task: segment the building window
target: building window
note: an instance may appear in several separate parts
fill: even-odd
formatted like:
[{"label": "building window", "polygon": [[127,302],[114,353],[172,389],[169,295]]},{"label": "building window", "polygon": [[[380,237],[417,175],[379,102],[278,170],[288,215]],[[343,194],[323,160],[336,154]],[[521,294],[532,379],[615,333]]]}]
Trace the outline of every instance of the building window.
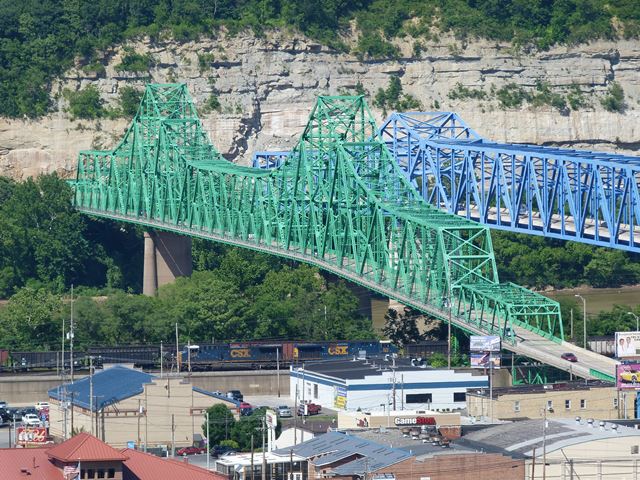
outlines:
[{"label": "building window", "polygon": [[98,469],[97,472],[97,478],[100,479],[105,478],[105,471],[102,469]]},{"label": "building window", "polygon": [[318,399],[318,384],[314,384],[314,399]]},{"label": "building window", "polygon": [[547,400],[547,410],[552,410],[553,408],[553,401],[551,400]]},{"label": "building window", "polygon": [[617,398],[613,398],[613,407],[614,409],[618,409],[618,398],[616,397]]},{"label": "building window", "polygon": [[630,447],[631,451],[630,449],[631,454],[638,454],[639,452],[639,446],[637,445],[633,445]]},{"label": "building window", "polygon": [[82,469],[81,470],[81,474],[80,474],[82,479],[86,479],[87,478],[86,475],[86,470]]},{"label": "building window", "polygon": [[456,402],[465,402],[466,400],[466,392],[454,392],[453,397],[453,401]]},{"label": "building window", "polygon": [[95,478],[95,471],[92,469],[88,469],[87,472],[87,477],[88,479],[92,479]]},{"label": "building window", "polygon": [[115,478],[115,469],[113,468],[109,468],[107,472],[107,478]]},{"label": "building window", "polygon": [[587,403],[586,405],[586,401],[585,399],[581,399],[580,402],[580,408],[582,409],[586,409],[587,407],[586,408]]},{"label": "building window", "polygon": [[571,400],[565,400],[565,408],[566,410],[570,410],[571,408]]},{"label": "building window", "polygon": [[514,401],[514,405],[513,406],[514,412],[520,412],[520,401]]},{"label": "building window", "polygon": [[432,394],[430,393],[425,393],[421,394],[407,394],[406,396],[405,403],[409,404],[424,403],[431,403],[432,401]]}]

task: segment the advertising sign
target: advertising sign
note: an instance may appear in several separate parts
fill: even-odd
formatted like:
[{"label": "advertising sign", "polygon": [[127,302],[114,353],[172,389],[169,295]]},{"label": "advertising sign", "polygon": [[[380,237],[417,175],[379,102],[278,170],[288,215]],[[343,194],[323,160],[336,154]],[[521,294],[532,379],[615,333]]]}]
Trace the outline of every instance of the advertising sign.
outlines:
[{"label": "advertising sign", "polygon": [[266,424],[269,429],[275,429],[277,425],[277,416],[275,412],[271,410],[266,410]]},{"label": "advertising sign", "polygon": [[501,348],[501,341],[500,337],[496,335],[488,336],[476,336],[472,335],[470,338],[470,350],[478,352],[499,352]]},{"label": "advertising sign", "polygon": [[501,359],[499,355],[493,355],[489,352],[482,353],[471,353],[470,358],[471,368],[490,368],[490,363],[493,363],[493,368],[500,368],[501,364]]},{"label": "advertising sign", "polygon": [[640,363],[631,363],[629,364],[618,364],[616,367],[616,381],[618,389],[640,389]]},{"label": "advertising sign", "polygon": [[417,416],[419,417],[396,417],[394,420],[394,424],[398,426],[413,425],[436,425],[436,421],[434,417],[423,417]]},{"label": "advertising sign", "polygon": [[640,356],[640,332],[616,332],[615,337],[616,357],[621,358],[636,357]]},{"label": "advertising sign", "polygon": [[336,386],[334,392],[334,407],[341,409],[346,409],[347,401],[347,392],[346,387],[340,386]]},{"label": "advertising sign", "polygon": [[45,427],[17,427],[17,444],[24,446],[35,444],[43,444],[47,442],[47,432]]}]

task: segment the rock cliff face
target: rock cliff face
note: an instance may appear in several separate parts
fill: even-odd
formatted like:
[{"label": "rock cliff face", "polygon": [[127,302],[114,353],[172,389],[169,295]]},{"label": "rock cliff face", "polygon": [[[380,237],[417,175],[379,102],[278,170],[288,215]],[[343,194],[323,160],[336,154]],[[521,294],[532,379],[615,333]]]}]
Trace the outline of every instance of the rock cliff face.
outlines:
[{"label": "rock cliff face", "polygon": [[[149,53],[156,63],[146,74],[132,74],[115,71],[124,53],[121,46],[105,54],[106,72],[100,77],[74,68],[53,84],[52,93],[58,100],[58,112],[37,121],[0,119],[0,173],[20,179],[43,172],[56,171],[66,177],[72,176],[79,149],[114,147],[129,120],[71,121],[65,111],[62,89],[76,90],[95,84],[108,104],[116,103],[119,89],[126,85],[142,88],[146,82],[186,82],[198,105],[204,107],[213,94],[220,101],[219,111],[201,115],[214,143],[228,159],[247,164],[254,149],[290,149],[301,131],[318,94],[353,94],[359,82],[372,98],[379,88],[386,88],[392,75],[400,77],[404,92],[419,100],[423,110],[457,111],[479,134],[494,140],[583,147],[594,149],[634,151],[639,147],[640,46],[638,42],[601,42],[575,47],[559,47],[549,51],[529,54],[514,51],[510,46],[484,42],[461,45],[452,39],[426,45],[416,57],[408,43],[402,46],[404,57],[396,61],[361,61],[350,55],[336,52],[302,37],[273,33],[263,38],[247,35],[204,40],[185,44],[140,42],[130,45],[137,53]],[[503,109],[495,92],[509,83],[533,92],[539,81],[547,83],[552,91],[566,95],[572,89],[581,91],[583,107],[573,110],[523,104],[520,108]],[[614,80],[624,88],[627,109],[623,114],[604,111],[599,101]],[[461,86],[474,90],[483,90],[484,99],[452,99]],[[373,109],[381,121],[384,113]]]}]

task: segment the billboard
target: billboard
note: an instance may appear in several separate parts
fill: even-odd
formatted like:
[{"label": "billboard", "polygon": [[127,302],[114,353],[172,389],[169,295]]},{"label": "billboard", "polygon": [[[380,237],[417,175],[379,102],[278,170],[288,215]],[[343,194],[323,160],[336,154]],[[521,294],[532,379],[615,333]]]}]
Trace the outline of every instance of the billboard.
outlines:
[{"label": "billboard", "polygon": [[24,446],[39,444],[43,444],[47,442],[47,429],[44,427],[18,427],[16,432],[17,444]]},{"label": "billboard", "polygon": [[490,363],[492,363],[494,368],[500,368],[501,363],[501,359],[499,355],[493,355],[489,352],[479,353],[473,353],[473,351],[470,355],[470,363],[472,368],[490,368]]},{"label": "billboard", "polygon": [[616,367],[616,384],[619,389],[640,389],[640,363],[629,363],[627,364],[618,364]]},{"label": "billboard", "polygon": [[334,387],[334,407],[340,409],[346,409],[347,401],[347,391],[346,387],[342,386]]},{"label": "billboard", "polygon": [[479,336],[472,335],[470,338],[470,351],[483,352],[499,352],[501,348],[501,341],[500,337],[496,335],[488,336]]},{"label": "billboard", "polygon": [[616,357],[621,358],[636,357],[640,356],[640,332],[616,332],[615,337],[615,345]]}]

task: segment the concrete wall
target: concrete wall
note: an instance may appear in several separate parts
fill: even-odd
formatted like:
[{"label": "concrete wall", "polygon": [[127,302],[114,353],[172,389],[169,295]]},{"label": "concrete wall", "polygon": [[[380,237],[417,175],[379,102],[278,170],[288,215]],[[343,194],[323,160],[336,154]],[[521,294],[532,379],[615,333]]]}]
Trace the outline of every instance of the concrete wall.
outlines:
[{"label": "concrete wall", "polygon": [[[586,390],[552,390],[515,393],[502,395],[492,401],[481,395],[467,394],[467,408],[469,416],[491,416],[500,419],[527,418],[541,418],[541,408],[547,406],[548,400],[552,402],[553,411],[547,411],[547,418],[572,418],[579,416],[584,418],[607,419],[613,419],[624,418],[625,408],[624,404],[626,399],[626,410],[628,418],[635,418],[633,409],[635,394],[629,393],[618,397],[618,393],[615,387],[603,387]],[[620,408],[615,408],[615,402],[619,402]],[[566,401],[570,401],[570,405],[566,405]]]},{"label": "concrete wall", "polygon": [[[270,370],[260,371],[236,371],[214,372],[200,372],[191,374],[191,381],[193,385],[210,391],[225,391],[235,389],[242,391],[244,395],[276,395],[278,389],[277,372]],[[55,388],[61,384],[60,376],[52,375],[43,376],[26,374],[20,376],[0,377],[0,400],[6,401],[11,405],[32,405],[39,401],[48,401],[48,389]],[[283,369],[280,373],[280,381],[281,395],[289,395],[289,371]],[[86,375],[75,376],[80,379]]]}]

